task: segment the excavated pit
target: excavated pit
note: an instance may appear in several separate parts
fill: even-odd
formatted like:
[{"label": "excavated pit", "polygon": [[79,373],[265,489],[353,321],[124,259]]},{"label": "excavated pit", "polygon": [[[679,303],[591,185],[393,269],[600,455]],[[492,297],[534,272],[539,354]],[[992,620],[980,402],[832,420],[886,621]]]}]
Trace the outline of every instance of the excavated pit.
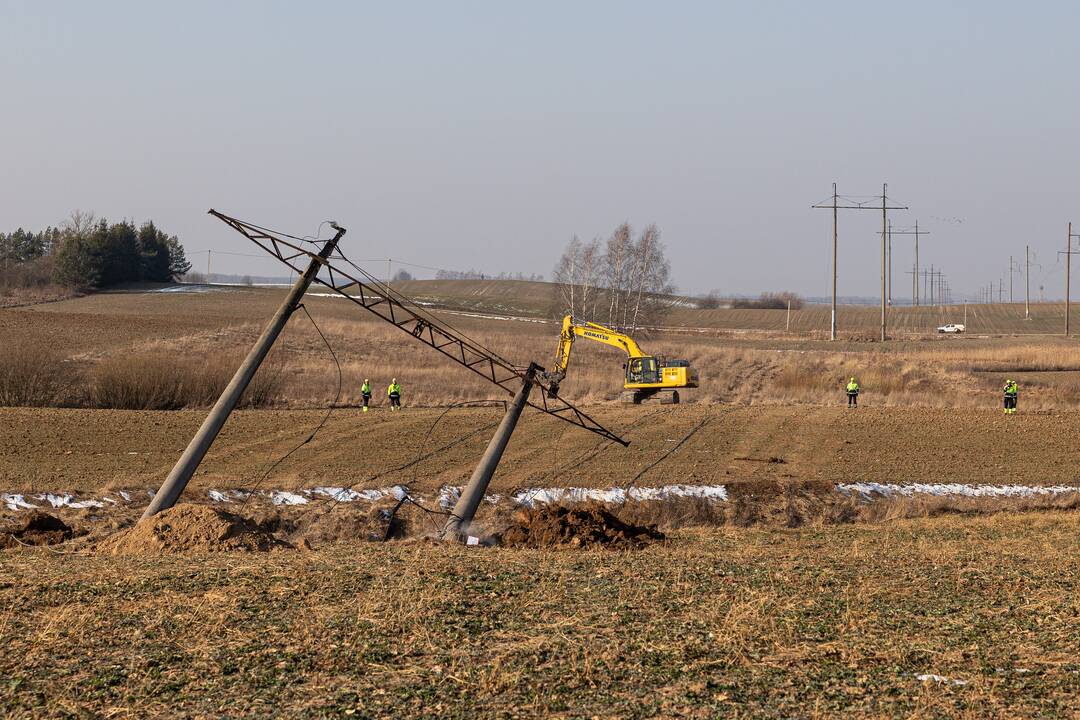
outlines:
[{"label": "excavated pit", "polygon": [[70,540],[75,534],[72,528],[60,519],[49,514],[36,510],[31,512],[18,523],[9,526],[0,530],[0,548],[9,548],[29,545],[36,546],[56,545]]}]

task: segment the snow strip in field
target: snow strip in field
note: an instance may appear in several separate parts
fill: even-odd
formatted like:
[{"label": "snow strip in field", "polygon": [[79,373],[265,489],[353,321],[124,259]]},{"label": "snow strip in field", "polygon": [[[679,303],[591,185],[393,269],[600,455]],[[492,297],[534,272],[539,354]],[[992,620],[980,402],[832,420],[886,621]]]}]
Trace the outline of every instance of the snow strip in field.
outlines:
[{"label": "snow strip in field", "polygon": [[873,482],[838,484],[836,490],[847,495],[857,494],[868,501],[877,498],[908,497],[919,495],[927,495],[945,497],[1030,497],[1074,493],[1080,492],[1080,487],[1074,486],[983,485],[953,484],[926,484],[922,483],[902,484],[886,484]]},{"label": "snow strip in field", "polygon": [[728,497],[726,487],[722,485],[710,485],[696,486],[675,484],[655,487],[608,488],[604,489],[571,487],[567,488],[533,488],[519,491],[510,496],[514,503],[527,507],[564,502],[578,503],[591,501],[605,503],[623,503],[627,501],[660,501],[678,498],[698,498],[721,502],[726,501]]}]

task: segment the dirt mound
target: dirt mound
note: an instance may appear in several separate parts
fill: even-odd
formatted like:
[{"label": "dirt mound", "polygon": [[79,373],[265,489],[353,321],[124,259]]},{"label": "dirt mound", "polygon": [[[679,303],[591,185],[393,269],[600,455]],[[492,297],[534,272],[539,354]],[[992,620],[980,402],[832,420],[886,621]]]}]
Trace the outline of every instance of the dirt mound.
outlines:
[{"label": "dirt mound", "polygon": [[560,506],[545,506],[534,509],[524,509],[515,513],[511,524],[498,539],[503,546],[518,547],[545,548],[562,546],[577,547],[602,546],[618,548],[640,547],[652,541],[664,539],[664,535],[653,526],[644,526],[627,524],[599,505],[587,505],[571,508]]},{"label": "dirt mound", "polygon": [[37,546],[58,544],[71,539],[74,535],[73,529],[57,517],[35,510],[22,519],[21,523],[0,530],[0,548],[16,547],[26,545],[32,545]]},{"label": "dirt mound", "polygon": [[276,538],[262,526],[246,518],[204,505],[181,504],[160,513],[152,518],[141,521],[125,533],[113,537],[99,548],[102,552],[117,555],[195,554],[235,551],[266,551],[293,546]]}]

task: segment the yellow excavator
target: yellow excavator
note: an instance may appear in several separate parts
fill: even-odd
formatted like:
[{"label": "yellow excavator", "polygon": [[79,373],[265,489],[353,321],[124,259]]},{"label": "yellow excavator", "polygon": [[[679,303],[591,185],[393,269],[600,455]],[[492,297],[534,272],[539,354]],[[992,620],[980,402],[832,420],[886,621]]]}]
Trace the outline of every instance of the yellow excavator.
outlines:
[{"label": "yellow excavator", "polygon": [[622,349],[626,352],[624,388],[621,398],[623,402],[637,404],[647,401],[658,401],[665,404],[676,404],[680,402],[679,389],[698,387],[698,372],[685,360],[670,360],[660,356],[651,356],[644,353],[634,339],[622,333],[592,322],[575,323],[571,314],[564,317],[554,365],[544,376],[549,384],[548,396],[556,398],[561,382],[566,376],[574,340],[579,336]]}]

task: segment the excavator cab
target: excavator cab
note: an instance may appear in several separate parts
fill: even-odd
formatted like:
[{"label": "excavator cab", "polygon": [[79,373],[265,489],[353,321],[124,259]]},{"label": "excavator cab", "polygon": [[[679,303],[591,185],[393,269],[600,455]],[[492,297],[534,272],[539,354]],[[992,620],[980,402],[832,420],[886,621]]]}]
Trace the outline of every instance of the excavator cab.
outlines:
[{"label": "excavator cab", "polygon": [[660,364],[656,357],[646,356],[645,357],[631,358],[626,364],[626,383],[631,384],[656,383],[661,382],[660,373]]}]

